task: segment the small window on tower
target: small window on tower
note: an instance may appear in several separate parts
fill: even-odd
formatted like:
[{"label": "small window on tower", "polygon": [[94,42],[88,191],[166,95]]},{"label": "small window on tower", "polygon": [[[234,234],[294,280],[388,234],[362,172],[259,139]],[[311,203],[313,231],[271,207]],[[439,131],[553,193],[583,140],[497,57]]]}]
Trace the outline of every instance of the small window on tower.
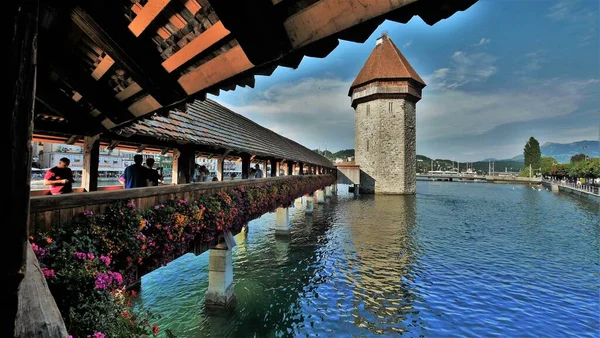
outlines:
[{"label": "small window on tower", "polygon": [[371,115],[370,114],[370,105],[367,105],[366,112],[367,116]]},{"label": "small window on tower", "polygon": [[366,145],[366,150],[369,151],[369,140],[367,140]]},{"label": "small window on tower", "polygon": [[389,112],[392,113],[393,107],[393,102],[389,102]]}]

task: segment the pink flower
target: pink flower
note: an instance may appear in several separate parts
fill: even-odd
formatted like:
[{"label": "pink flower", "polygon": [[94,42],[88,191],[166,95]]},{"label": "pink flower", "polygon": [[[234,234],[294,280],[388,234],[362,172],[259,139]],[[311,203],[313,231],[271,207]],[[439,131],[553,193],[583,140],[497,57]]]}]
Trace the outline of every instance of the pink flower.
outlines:
[{"label": "pink flower", "polygon": [[43,258],[45,256],[46,252],[47,251],[43,248],[39,246],[34,243],[31,243],[32,250],[33,250],[38,259],[38,260]]},{"label": "pink flower", "polygon": [[43,274],[45,278],[50,279],[48,278],[53,278],[57,275],[55,275],[55,271],[53,269],[41,268]]},{"label": "pink flower", "polygon": [[80,259],[81,260],[85,260],[87,258],[87,254],[82,252],[75,252],[74,254],[76,258]]},{"label": "pink flower", "polygon": [[112,278],[107,274],[102,273],[98,273],[96,276],[95,283],[95,288],[98,289],[102,290],[107,288],[110,284],[112,282]]},{"label": "pink flower", "polygon": [[87,253],[87,257],[88,259],[93,260],[95,257],[93,253]]},{"label": "pink flower", "polygon": [[92,335],[88,335],[87,338],[105,338],[105,335],[103,333],[99,332],[96,332]]},{"label": "pink flower", "polygon": [[83,215],[88,216],[93,215],[93,211],[89,210],[85,210],[83,213]]},{"label": "pink flower", "polygon": [[111,261],[110,257],[109,257],[102,255],[101,254],[100,259],[105,265],[109,266],[111,262]]},{"label": "pink flower", "polygon": [[131,201],[127,203],[127,207],[132,208],[136,207],[135,206],[135,204]]}]

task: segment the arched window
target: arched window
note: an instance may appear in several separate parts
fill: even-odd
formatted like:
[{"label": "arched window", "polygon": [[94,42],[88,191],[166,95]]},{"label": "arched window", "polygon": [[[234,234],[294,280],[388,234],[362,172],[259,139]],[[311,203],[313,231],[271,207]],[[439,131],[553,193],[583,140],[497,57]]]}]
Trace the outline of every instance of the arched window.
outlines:
[{"label": "arched window", "polygon": [[389,102],[389,112],[392,113],[393,109],[393,102]]}]

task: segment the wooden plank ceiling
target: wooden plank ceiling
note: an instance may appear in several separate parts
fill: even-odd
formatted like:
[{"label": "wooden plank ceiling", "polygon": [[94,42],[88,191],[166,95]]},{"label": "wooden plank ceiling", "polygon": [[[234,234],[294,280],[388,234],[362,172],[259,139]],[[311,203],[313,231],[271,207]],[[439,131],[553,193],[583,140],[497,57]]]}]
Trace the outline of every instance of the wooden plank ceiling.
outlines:
[{"label": "wooden plank ceiling", "polygon": [[165,116],[171,111],[185,112],[187,103],[206,99],[206,93],[218,94],[220,90],[231,90],[238,86],[254,86],[254,75],[270,75],[277,66],[296,68],[304,56],[325,57],[337,46],[339,39],[363,43],[384,19],[405,23],[416,15],[431,25],[469,7],[478,0],[267,0],[245,1],[223,0],[74,0],[62,2],[41,0],[41,23],[39,40],[37,101],[34,128],[37,133],[87,135],[120,130],[139,120],[158,114]]}]

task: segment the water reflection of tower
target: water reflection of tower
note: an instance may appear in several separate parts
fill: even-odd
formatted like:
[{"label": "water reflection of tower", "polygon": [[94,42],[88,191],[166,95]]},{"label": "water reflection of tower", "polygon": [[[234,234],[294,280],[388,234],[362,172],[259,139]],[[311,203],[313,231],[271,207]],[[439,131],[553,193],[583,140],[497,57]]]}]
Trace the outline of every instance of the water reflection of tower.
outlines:
[{"label": "water reflection of tower", "polygon": [[355,255],[349,258],[347,276],[353,276],[352,286],[353,300],[353,315],[356,326],[365,327],[377,334],[400,332],[405,330],[403,323],[410,322],[415,315],[413,305],[417,296],[415,292],[413,266],[417,249],[417,240],[414,233],[416,218],[416,196],[374,195],[369,197],[363,196],[361,208],[350,208],[349,230]]}]

